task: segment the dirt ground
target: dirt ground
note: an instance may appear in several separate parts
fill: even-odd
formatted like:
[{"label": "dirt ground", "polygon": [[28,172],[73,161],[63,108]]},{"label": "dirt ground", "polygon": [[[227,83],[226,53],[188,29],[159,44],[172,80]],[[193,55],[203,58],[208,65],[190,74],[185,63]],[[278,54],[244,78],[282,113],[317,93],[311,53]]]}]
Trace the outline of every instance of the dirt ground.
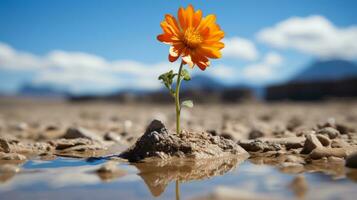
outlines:
[{"label": "dirt ground", "polygon": [[[345,159],[356,151],[357,143],[357,101],[330,101],[328,102],[298,103],[285,102],[273,103],[246,102],[242,104],[222,105],[197,105],[192,109],[186,109],[182,111],[182,128],[191,131],[199,132],[205,131],[213,135],[232,140],[249,152],[250,158],[257,163],[261,162],[281,165],[297,171],[305,170],[309,163],[318,161],[330,163],[336,162],[343,166]],[[0,102],[0,162],[23,162],[35,156],[45,159],[52,159],[57,156],[84,157],[100,156],[117,151],[122,151],[133,144],[144,133],[147,126],[154,118],[163,122],[169,130],[174,130],[175,115],[173,105],[139,104],[133,105],[129,104],[125,105],[103,102],[94,102],[72,103],[58,100],[2,98]],[[114,151],[112,146],[116,147]]]}]

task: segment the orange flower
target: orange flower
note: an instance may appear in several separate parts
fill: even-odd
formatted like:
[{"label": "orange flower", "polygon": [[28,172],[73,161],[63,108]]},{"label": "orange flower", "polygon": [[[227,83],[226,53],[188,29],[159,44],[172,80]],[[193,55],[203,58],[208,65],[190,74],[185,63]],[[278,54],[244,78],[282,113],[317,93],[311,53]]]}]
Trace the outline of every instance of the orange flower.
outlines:
[{"label": "orange flower", "polygon": [[169,53],[169,61],[174,62],[181,56],[184,62],[188,64],[192,67],[196,64],[201,70],[205,70],[210,63],[208,58],[216,59],[221,57],[221,53],[220,50],[224,47],[224,43],[219,41],[224,37],[224,33],[216,23],[216,15],[209,15],[203,18],[202,17],[202,11],[200,10],[194,11],[193,5],[190,5],[185,9],[181,7],[178,11],[178,22],[173,15],[167,14],[165,16],[165,20],[160,23],[164,33],[158,36],[157,39],[162,42],[171,45]]}]

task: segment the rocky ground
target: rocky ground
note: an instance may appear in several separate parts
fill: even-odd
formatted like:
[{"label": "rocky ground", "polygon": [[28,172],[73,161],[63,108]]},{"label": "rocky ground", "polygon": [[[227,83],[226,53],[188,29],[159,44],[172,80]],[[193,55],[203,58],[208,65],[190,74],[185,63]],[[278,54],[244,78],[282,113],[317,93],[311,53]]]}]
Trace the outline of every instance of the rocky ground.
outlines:
[{"label": "rocky ground", "polygon": [[[339,101],[308,103],[293,103],[283,102],[271,104],[257,102],[231,105],[198,105],[191,109],[182,111],[182,126],[185,130],[182,135],[178,136],[173,133],[175,117],[173,105],[122,105],[98,102],[71,103],[55,100],[13,99],[0,99],[0,179],[3,181],[9,178],[7,172],[15,173],[19,170],[17,165],[34,158],[46,160],[54,159],[58,156],[64,156],[85,158],[112,155],[117,155],[130,147],[130,149],[121,154],[122,158],[136,161],[149,157],[155,157],[163,160],[174,157],[207,158],[229,154],[246,154],[253,163],[273,165],[288,173],[298,173],[315,170],[327,172],[336,176],[340,176],[345,165],[355,168],[357,159],[354,154],[357,150],[357,101]],[[152,130],[145,130],[153,119],[157,119],[167,126]],[[104,176],[111,176],[104,172],[111,170],[103,166]],[[161,146],[152,146],[153,142]]]}]

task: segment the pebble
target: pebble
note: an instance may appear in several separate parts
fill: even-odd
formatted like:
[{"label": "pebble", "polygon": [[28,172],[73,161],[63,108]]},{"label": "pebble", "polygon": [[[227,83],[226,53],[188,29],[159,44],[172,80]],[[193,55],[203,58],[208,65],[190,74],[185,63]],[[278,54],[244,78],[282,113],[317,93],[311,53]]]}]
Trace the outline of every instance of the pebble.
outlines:
[{"label": "pebble", "polygon": [[257,129],[253,129],[249,134],[248,139],[254,139],[262,137],[265,135],[263,132]]},{"label": "pebble", "polygon": [[0,138],[0,151],[2,151],[6,153],[10,153],[11,152],[11,148],[9,143],[6,139]]},{"label": "pebble", "polygon": [[119,142],[121,141],[121,137],[117,134],[114,132],[108,132],[104,135],[104,139],[110,141]]},{"label": "pebble", "polygon": [[327,127],[323,128],[317,131],[317,134],[327,135],[330,139],[333,139],[339,136],[340,134],[340,132],[334,128],[330,127]]},{"label": "pebble", "polygon": [[320,134],[316,135],[316,136],[323,146],[330,146],[331,142],[331,139],[330,141],[329,137],[326,136],[321,134]]},{"label": "pebble", "polygon": [[347,157],[346,161],[345,166],[351,168],[357,168],[357,153],[354,153]]},{"label": "pebble", "polygon": [[319,140],[316,136],[317,135],[311,134],[309,135],[307,135],[306,138],[303,148],[301,152],[301,154],[308,154],[314,150],[315,149],[319,147],[323,147],[323,146]]},{"label": "pebble", "polygon": [[20,131],[24,131],[28,129],[29,127],[27,123],[21,122],[23,123],[18,123],[15,127],[16,130]]},{"label": "pebble", "polygon": [[341,158],[345,158],[347,156],[346,151],[345,149],[341,148],[331,148],[321,147],[313,150],[309,155],[310,158],[313,159],[320,159],[324,157],[328,157],[332,156]]},{"label": "pebble", "polygon": [[76,128],[72,127],[70,127],[62,137],[63,138],[68,139],[85,138],[93,140],[102,141],[102,140],[97,134],[86,129],[81,127]]}]

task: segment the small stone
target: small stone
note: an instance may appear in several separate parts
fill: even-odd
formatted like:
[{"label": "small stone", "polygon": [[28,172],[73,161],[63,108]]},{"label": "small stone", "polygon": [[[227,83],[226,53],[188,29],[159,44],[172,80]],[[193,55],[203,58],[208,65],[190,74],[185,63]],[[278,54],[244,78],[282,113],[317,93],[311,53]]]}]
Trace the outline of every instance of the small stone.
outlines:
[{"label": "small stone", "polygon": [[336,124],[336,129],[342,134],[344,134],[342,135],[348,134],[355,131],[354,129],[347,126],[348,125],[340,124]]},{"label": "small stone", "polygon": [[242,140],[237,143],[244,149],[249,152],[255,152],[262,151],[266,148],[269,146],[265,143],[259,140],[252,140],[254,141],[249,140],[245,141],[246,140]]},{"label": "small stone", "polygon": [[335,128],[336,126],[336,122],[335,118],[329,118],[324,122],[322,122],[318,124],[318,128],[321,129],[328,127],[330,127]]},{"label": "small stone", "polygon": [[207,130],[206,132],[211,134],[213,136],[217,136],[218,135],[217,131],[212,129],[213,130]]},{"label": "small stone", "polygon": [[306,136],[311,134],[315,134],[317,132],[313,130],[310,130],[302,129],[297,131],[296,132],[296,136],[300,137],[301,136]]},{"label": "small stone", "polygon": [[52,131],[59,130],[59,127],[58,127],[54,125],[49,125],[44,129],[47,131]]},{"label": "small stone", "polygon": [[6,139],[0,138],[0,151],[2,151],[6,153],[10,153],[11,152],[11,148],[9,143]]},{"label": "small stone", "polygon": [[312,159],[320,159],[324,157],[328,157],[332,156],[341,158],[345,158],[347,156],[346,151],[345,149],[341,148],[332,148],[321,147],[314,149],[309,155],[309,157]]},{"label": "small stone", "polygon": [[84,128],[80,127],[76,128],[72,127],[73,128],[69,128],[66,132],[65,135],[62,136],[63,138],[68,139],[85,138],[98,141],[102,141],[102,140],[97,134],[90,131]]},{"label": "small stone", "polygon": [[345,166],[351,168],[357,168],[357,153],[354,153],[347,157],[346,161]]},{"label": "small stone", "polygon": [[329,140],[329,137],[326,136],[321,134],[319,134],[315,136],[319,139],[319,140],[323,146],[330,146],[331,142],[330,138]]},{"label": "small stone", "polygon": [[254,139],[262,137],[265,135],[262,131],[257,129],[253,129],[250,133],[249,132],[248,139]]},{"label": "small stone", "polygon": [[28,129],[29,127],[27,123],[22,122],[22,123],[17,124],[15,127],[16,130],[20,131],[24,131]]},{"label": "small stone", "polygon": [[223,132],[220,136],[226,139],[234,140],[234,137],[232,136],[233,135],[226,132]]},{"label": "small stone", "polygon": [[104,139],[108,141],[120,142],[121,141],[121,137],[117,134],[113,132],[108,132],[104,135]]},{"label": "small stone", "polygon": [[161,121],[157,120],[153,120],[150,124],[146,129],[146,132],[144,133],[150,133],[155,131],[159,133],[166,133],[167,131],[164,125]]},{"label": "small stone", "polygon": [[308,154],[314,150],[314,149],[319,147],[323,147],[323,146],[316,136],[317,135],[311,134],[307,136],[306,137],[306,138],[303,148],[301,152],[301,154]]},{"label": "small stone", "polygon": [[334,128],[330,127],[325,127],[327,128],[323,128],[317,131],[317,134],[327,135],[330,139],[333,139],[339,136],[340,134],[340,132]]}]

